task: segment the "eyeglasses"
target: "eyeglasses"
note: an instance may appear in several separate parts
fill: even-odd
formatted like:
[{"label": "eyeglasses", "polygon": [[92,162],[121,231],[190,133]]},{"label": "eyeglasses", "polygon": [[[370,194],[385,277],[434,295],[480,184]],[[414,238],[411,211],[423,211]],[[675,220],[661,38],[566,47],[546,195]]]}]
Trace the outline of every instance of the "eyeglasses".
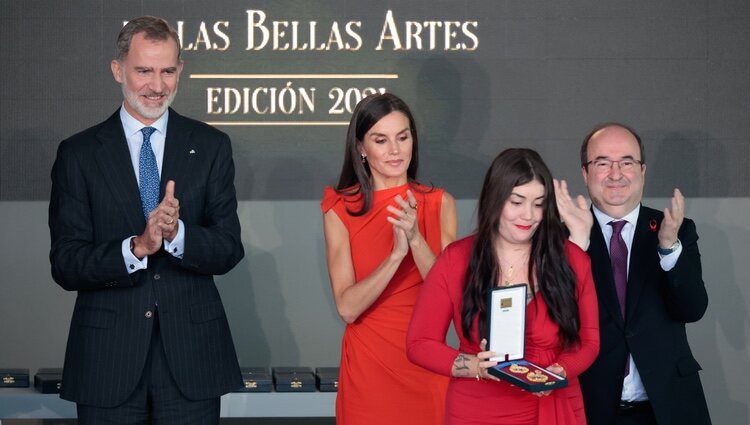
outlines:
[{"label": "eyeglasses", "polygon": [[607,172],[612,169],[614,164],[618,164],[620,171],[625,172],[633,171],[637,165],[641,167],[643,163],[642,161],[630,158],[627,158],[619,160],[612,160],[603,158],[599,158],[585,163],[586,166],[593,165],[594,171],[600,173]]}]

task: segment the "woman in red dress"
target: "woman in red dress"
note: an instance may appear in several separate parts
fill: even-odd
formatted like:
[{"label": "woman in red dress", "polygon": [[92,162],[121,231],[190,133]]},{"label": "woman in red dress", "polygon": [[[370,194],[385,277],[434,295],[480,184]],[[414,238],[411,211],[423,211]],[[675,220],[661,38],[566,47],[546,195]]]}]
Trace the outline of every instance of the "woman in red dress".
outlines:
[{"label": "woman in red dress", "polygon": [[[540,156],[530,149],[507,149],[495,159],[486,175],[478,206],[478,228],[475,234],[451,244],[437,260],[425,281],[414,311],[407,338],[407,353],[410,360],[432,371],[452,377],[446,400],[446,424],[507,424],[562,425],[585,424],[582,398],[577,377],[591,364],[598,353],[599,343],[597,304],[588,255],[567,240],[557,212],[551,175]],[[487,320],[487,293],[495,286],[528,284],[525,339],[525,359],[566,377],[570,384],[565,388],[537,393],[528,392],[488,374],[487,369],[497,364],[488,360],[496,354],[486,350]],[[445,336],[452,319],[461,344],[458,349],[447,346]]]},{"label": "woman in red dress", "polygon": [[339,315],[347,324],[343,337],[336,409],[337,423],[346,425],[397,424],[443,424],[444,401],[448,378],[421,368],[409,362],[405,353],[406,330],[424,277],[443,248],[455,239],[457,224],[455,202],[451,195],[441,189],[427,187],[416,183],[418,142],[414,119],[406,104],[396,96],[387,93],[369,96],[361,101],[355,109],[348,129],[344,164],[337,188],[326,187],[321,205],[324,217],[327,260],[333,295]]}]

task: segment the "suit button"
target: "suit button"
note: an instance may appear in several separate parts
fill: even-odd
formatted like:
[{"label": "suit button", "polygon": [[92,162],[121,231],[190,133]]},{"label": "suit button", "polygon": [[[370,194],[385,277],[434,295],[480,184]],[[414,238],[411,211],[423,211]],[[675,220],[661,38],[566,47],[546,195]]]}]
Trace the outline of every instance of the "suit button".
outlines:
[{"label": "suit button", "polygon": [[145,312],[145,317],[149,319],[152,318],[153,314],[153,312],[149,310]]},{"label": "suit button", "polygon": [[154,276],[154,280],[159,280],[160,278],[160,274],[155,274]]}]

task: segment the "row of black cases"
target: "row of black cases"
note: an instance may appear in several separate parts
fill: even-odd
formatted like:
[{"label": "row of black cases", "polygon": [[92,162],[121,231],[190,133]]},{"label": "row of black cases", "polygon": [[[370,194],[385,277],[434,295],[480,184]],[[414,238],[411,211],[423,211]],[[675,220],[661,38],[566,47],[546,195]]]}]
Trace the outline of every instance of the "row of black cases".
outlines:
[{"label": "row of black cases", "polygon": [[[235,392],[269,392],[273,391],[282,392],[336,392],[338,387],[339,367],[320,367],[313,370],[308,367],[274,367],[271,373],[267,367],[246,367],[241,369],[244,386]],[[34,388],[41,393],[59,393],[62,379],[62,368],[40,368],[34,377]],[[0,369],[0,387],[30,387],[29,369]]]},{"label": "row of black cases", "polygon": [[325,392],[337,392],[339,367],[320,367],[313,370],[308,367],[274,367],[270,373],[267,367],[241,367],[244,386],[234,392],[270,392],[274,390],[278,392],[312,392],[316,391]]}]

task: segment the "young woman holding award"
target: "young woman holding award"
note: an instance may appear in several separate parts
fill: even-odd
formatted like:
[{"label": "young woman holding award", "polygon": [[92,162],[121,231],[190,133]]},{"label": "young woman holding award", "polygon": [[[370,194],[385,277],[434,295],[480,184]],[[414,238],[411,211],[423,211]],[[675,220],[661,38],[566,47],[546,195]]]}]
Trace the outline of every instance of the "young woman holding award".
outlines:
[{"label": "young woman holding award", "polygon": [[443,248],[455,240],[457,224],[455,200],[444,190],[416,183],[418,142],[414,120],[408,106],[396,96],[387,93],[372,95],[362,100],[355,109],[348,130],[343,168],[336,188],[326,188],[321,203],[324,219],[327,260],[333,295],[339,315],[347,324],[343,337],[336,411],[337,423],[346,425],[395,424],[442,424],[447,378],[428,371],[409,362],[405,353],[406,330],[424,277]]},{"label": "young woman holding award", "polygon": [[[556,207],[552,176],[538,153],[528,149],[508,149],[496,157],[486,175],[478,203],[477,232],[450,245],[437,260],[425,281],[414,311],[407,338],[407,356],[415,363],[437,373],[452,377],[446,399],[446,424],[528,424],[558,425],[586,424],[583,403],[577,376],[593,362],[599,348],[597,303],[588,255],[567,240]],[[492,288],[526,284],[525,327],[517,328],[525,346],[524,359],[541,366],[542,370],[522,364],[510,366],[509,371],[518,375],[529,384],[544,382],[555,374],[567,378],[568,387],[538,392],[529,392],[489,374],[488,369],[498,364],[490,359],[503,353],[486,352],[488,329],[488,295]],[[447,346],[445,336],[452,320],[461,344],[458,349]]]}]

